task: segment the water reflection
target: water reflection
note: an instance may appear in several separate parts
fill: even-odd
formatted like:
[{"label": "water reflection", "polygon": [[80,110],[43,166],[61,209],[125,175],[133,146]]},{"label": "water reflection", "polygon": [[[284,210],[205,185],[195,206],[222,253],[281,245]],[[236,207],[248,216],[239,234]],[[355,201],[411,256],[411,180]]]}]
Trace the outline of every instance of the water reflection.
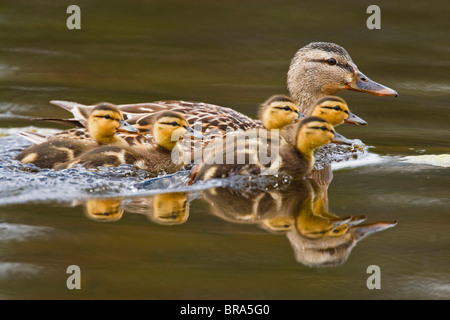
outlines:
[{"label": "water reflection", "polygon": [[344,263],[357,243],[369,235],[395,226],[396,222],[380,222],[364,223],[367,219],[367,215],[349,216],[341,216],[330,211],[328,203],[328,187],[331,180],[331,171],[326,169],[314,173],[313,178],[293,180],[286,184],[282,185],[253,188],[237,188],[229,186],[220,186],[203,190],[193,196],[191,192],[172,192],[143,197],[123,199],[117,198],[106,198],[88,199],[84,204],[85,214],[91,219],[98,221],[116,221],[122,218],[124,212],[142,214],[148,217],[150,221],[163,225],[178,225],[186,223],[189,217],[190,200],[199,197],[210,204],[210,213],[228,222],[239,224],[249,224],[257,226],[272,233],[285,234],[293,250],[295,259],[301,264],[313,267],[338,266]]}]

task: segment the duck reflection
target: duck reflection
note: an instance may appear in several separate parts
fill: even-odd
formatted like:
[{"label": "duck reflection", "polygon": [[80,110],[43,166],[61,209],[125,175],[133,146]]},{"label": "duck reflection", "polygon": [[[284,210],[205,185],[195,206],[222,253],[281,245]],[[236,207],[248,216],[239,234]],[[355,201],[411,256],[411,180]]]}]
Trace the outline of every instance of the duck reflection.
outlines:
[{"label": "duck reflection", "polygon": [[173,193],[164,193],[151,196],[141,197],[131,199],[115,198],[94,198],[88,199],[83,202],[84,207],[84,211],[87,217],[93,220],[101,222],[110,221],[116,221],[122,218],[124,212],[142,214],[146,216],[153,222],[165,225],[172,225],[183,224],[188,220],[189,214],[188,192],[175,192]]},{"label": "duck reflection", "polygon": [[285,234],[294,252],[295,259],[301,264],[313,267],[338,266],[344,263],[357,243],[369,235],[395,226],[397,222],[381,222],[365,223],[368,217],[364,215],[352,216],[340,216],[330,211],[328,203],[328,187],[332,177],[331,172],[330,171],[317,172],[308,179],[291,180],[271,187],[266,185],[254,188],[248,185],[244,188],[230,187],[216,187],[203,190],[194,196],[189,192],[173,192],[129,199],[112,198],[102,199],[88,199],[84,204],[86,214],[90,219],[103,222],[108,221],[116,221],[122,218],[124,212],[135,213],[145,215],[152,222],[163,225],[178,225],[186,223],[189,217],[190,201],[198,195],[210,205],[210,212],[217,217],[232,223],[255,225],[269,232]]},{"label": "duck reflection", "polygon": [[85,201],[84,206],[84,211],[86,216],[90,219],[100,222],[107,222],[116,221],[122,218],[124,211],[125,203],[122,199],[114,198],[93,198]]},{"label": "duck reflection", "polygon": [[151,196],[137,198],[132,200],[127,206],[127,212],[137,213],[146,215],[152,222],[165,225],[177,225],[185,223],[189,217],[189,193],[185,192],[175,192],[171,193],[164,193]]},{"label": "duck reflection", "polygon": [[344,263],[357,243],[369,235],[395,226],[397,222],[378,222],[367,224],[361,224],[367,219],[366,215],[341,217],[328,210],[327,183],[321,184],[315,179],[303,179],[292,182],[289,186],[276,190],[254,190],[244,192],[230,188],[221,187],[205,190],[203,194],[204,199],[211,204],[212,213],[230,222],[239,223],[255,224],[270,232],[285,233],[294,251],[295,258],[299,263],[313,267],[338,266]]}]

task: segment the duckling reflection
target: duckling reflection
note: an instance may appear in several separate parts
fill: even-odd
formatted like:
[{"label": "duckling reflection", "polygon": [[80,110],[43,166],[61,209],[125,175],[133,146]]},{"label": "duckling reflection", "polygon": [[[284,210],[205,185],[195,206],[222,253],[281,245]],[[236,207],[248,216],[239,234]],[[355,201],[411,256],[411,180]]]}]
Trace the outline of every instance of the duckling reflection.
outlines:
[{"label": "duckling reflection", "polygon": [[370,234],[395,226],[397,222],[378,222],[361,225],[367,219],[366,215],[341,217],[329,211],[328,206],[327,193],[320,184],[311,179],[302,179],[293,181],[288,185],[277,189],[269,190],[238,190],[228,187],[221,187],[205,190],[202,197],[211,204],[212,213],[227,221],[238,223],[254,224],[266,230],[276,233],[285,233],[293,249],[296,260],[300,263],[311,267],[330,266],[337,266],[344,263],[357,243]]},{"label": "duckling reflection", "polygon": [[84,211],[86,216],[91,219],[97,221],[102,222],[106,222],[117,221],[121,219],[123,215],[126,202],[122,199],[112,198],[95,198],[93,199],[88,199],[84,204]]},{"label": "duckling reflection", "polygon": [[188,193],[184,192],[174,192],[172,193],[164,193],[151,196],[137,198],[132,200],[126,207],[127,212],[137,213],[146,215],[152,222],[165,225],[179,225],[185,223],[189,217],[189,204]]}]

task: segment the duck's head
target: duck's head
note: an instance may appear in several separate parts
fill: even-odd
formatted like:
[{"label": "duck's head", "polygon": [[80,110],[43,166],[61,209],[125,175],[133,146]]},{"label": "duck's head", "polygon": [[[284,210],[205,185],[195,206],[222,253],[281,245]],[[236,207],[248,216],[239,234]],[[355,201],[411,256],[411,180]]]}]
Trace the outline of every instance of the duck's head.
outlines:
[{"label": "duck's head", "polygon": [[180,139],[182,139],[183,135],[187,133],[194,137],[203,138],[202,134],[194,130],[190,127],[188,122],[182,114],[176,112],[170,111],[164,111],[157,114],[154,119],[153,130],[153,135],[155,140],[158,145],[168,150],[172,150],[176,145]]},{"label": "duck's head", "polygon": [[348,139],[336,132],[330,123],[322,118],[313,116],[308,116],[299,123],[296,133],[296,149],[306,156],[311,157],[314,150],[324,145],[332,142],[342,144],[352,145],[352,140]]},{"label": "duck's head", "polygon": [[115,105],[107,103],[100,103],[94,107],[89,117],[88,122],[88,131],[96,141],[100,144],[107,144],[113,142],[116,138],[116,134],[120,131],[135,133],[139,131],[138,130],[123,120],[123,116],[119,109]]},{"label": "duck's head", "polygon": [[288,74],[287,83],[290,94],[301,106],[306,113],[310,112],[313,103],[323,96],[336,94],[339,91],[345,89],[368,93],[381,96],[398,96],[397,92],[385,86],[371,80],[360,71],[345,49],[338,45],[333,43],[323,42],[313,42],[298,50],[291,62]]},{"label": "duck's head", "polygon": [[367,125],[367,122],[359,117],[350,112],[349,108],[345,100],[339,97],[335,96],[327,96],[318,100],[314,109],[310,115],[320,117],[328,121],[334,127],[344,123],[348,123],[360,125]]},{"label": "duck's head", "polygon": [[300,111],[298,104],[294,100],[289,97],[282,95],[274,95],[262,104],[260,111],[259,118],[261,119],[264,126],[267,130],[277,129],[281,129],[286,126],[292,124],[297,118],[305,116]]}]

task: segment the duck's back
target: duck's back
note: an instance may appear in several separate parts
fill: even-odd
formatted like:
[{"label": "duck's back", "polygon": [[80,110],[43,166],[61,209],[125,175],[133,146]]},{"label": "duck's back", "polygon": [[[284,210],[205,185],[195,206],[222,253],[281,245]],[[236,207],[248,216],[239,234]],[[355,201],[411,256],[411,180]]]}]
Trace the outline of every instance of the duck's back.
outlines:
[{"label": "duck's back", "polygon": [[32,163],[41,168],[53,168],[65,162],[71,161],[94,146],[95,146],[95,142],[88,140],[71,140],[55,138],[49,141],[29,147],[21,152],[15,159],[18,160],[25,164]]}]

